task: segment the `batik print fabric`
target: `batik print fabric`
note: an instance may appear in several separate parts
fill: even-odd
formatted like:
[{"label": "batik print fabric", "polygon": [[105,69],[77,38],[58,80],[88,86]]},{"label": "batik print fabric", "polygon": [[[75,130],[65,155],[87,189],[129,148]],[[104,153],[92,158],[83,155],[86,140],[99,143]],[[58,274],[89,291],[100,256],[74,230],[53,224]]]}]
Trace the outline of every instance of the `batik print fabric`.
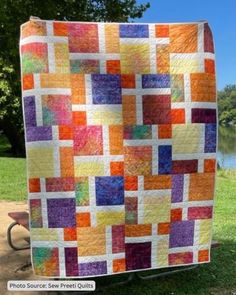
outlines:
[{"label": "batik print fabric", "polygon": [[32,257],[34,271],[37,275],[55,277],[79,277],[108,275],[126,272],[210,262],[210,253],[216,158],[216,104],[215,61],[212,35],[208,24],[203,22],[187,24],[131,24],[66,22],[31,20],[22,26],[20,43],[25,134],[26,141]]}]

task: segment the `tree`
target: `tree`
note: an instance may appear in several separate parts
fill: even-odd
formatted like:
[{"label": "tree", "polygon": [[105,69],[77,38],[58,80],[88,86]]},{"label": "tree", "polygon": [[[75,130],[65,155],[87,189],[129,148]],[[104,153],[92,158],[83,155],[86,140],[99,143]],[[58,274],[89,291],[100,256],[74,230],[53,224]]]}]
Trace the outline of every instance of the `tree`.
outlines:
[{"label": "tree", "polygon": [[137,0],[48,0],[45,2],[38,0],[1,0],[0,11],[0,129],[2,129],[9,140],[14,154],[22,154],[24,151],[24,145],[21,104],[20,91],[20,71],[19,50],[18,46],[19,38],[20,25],[29,20],[29,16],[33,15],[43,19],[52,19],[74,21],[104,21],[127,22],[132,19],[140,18],[150,5],[149,3],[141,4],[137,4]]},{"label": "tree", "polygon": [[228,125],[232,124],[236,125],[236,85],[227,85],[223,90],[218,92],[218,111],[219,121],[220,125]]}]

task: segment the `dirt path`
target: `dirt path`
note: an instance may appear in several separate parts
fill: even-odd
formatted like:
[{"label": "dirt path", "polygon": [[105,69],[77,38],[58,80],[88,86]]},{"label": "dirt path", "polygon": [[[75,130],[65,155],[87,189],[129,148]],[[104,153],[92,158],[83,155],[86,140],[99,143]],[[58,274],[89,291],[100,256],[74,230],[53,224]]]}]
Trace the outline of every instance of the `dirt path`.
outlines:
[{"label": "dirt path", "polygon": [[[6,234],[8,226],[14,221],[9,217],[8,217],[7,213],[13,211],[26,211],[27,207],[26,203],[20,202],[12,202],[0,201],[0,294],[3,295],[20,295],[24,294],[31,295],[47,295],[45,294],[55,295],[55,292],[13,292],[7,291],[7,280],[36,280],[45,279],[38,277],[34,276],[33,272],[31,267],[24,266],[30,262],[30,250],[15,251],[8,246]],[[29,233],[22,227],[16,227],[13,230],[14,241],[19,244],[24,244],[23,238],[29,236]]]}]

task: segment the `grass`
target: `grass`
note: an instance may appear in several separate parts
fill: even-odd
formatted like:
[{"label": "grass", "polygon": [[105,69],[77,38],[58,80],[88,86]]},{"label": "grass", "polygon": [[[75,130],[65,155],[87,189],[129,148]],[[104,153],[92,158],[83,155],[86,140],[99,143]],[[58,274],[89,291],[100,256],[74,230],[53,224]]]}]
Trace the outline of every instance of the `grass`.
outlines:
[{"label": "grass", "polygon": [[[170,276],[149,281],[135,281],[131,284],[110,289],[98,294],[131,295],[146,295],[150,294],[169,295],[215,295],[231,295],[236,294],[236,170],[218,170],[217,181],[214,220],[213,239],[221,243],[220,247],[212,250],[212,263],[200,265],[196,269]],[[25,159],[16,158],[2,157],[0,160],[0,199],[12,201],[21,201],[26,200],[26,174],[25,170],[26,164]],[[127,274],[108,277],[96,278],[96,283],[106,284],[116,281],[127,276]],[[150,273],[156,273],[160,271],[153,271]]]}]

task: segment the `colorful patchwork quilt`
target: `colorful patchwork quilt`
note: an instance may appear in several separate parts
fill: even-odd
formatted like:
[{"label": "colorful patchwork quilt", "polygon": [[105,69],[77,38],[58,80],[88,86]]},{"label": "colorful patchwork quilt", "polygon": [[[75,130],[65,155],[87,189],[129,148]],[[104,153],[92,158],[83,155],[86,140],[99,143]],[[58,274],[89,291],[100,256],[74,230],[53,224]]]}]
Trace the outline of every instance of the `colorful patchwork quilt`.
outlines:
[{"label": "colorful patchwork quilt", "polygon": [[214,46],[211,30],[206,22],[170,24],[87,23],[79,22],[48,21],[33,19],[21,26],[20,50],[21,58],[22,89],[28,177],[28,196],[30,213],[31,254],[34,271],[37,275],[49,277],[87,277],[210,262],[210,253],[215,176],[217,131],[215,66]]}]

